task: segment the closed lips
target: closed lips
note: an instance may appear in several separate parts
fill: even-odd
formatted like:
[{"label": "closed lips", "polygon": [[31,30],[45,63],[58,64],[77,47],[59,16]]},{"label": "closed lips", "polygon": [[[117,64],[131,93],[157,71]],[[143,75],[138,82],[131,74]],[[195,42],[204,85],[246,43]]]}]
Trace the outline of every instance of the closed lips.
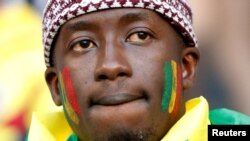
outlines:
[{"label": "closed lips", "polygon": [[112,106],[119,105],[127,103],[138,100],[142,99],[146,99],[146,96],[142,94],[140,95],[135,95],[127,93],[120,93],[122,94],[111,95],[107,95],[103,96],[98,99],[93,100],[91,105],[109,106]]}]

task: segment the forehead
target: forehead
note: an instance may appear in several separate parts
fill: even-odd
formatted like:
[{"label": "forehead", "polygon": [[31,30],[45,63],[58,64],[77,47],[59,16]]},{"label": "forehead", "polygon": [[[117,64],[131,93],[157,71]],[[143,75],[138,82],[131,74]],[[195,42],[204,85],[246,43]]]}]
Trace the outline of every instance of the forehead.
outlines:
[{"label": "forehead", "polygon": [[[122,9],[114,9],[104,10],[96,12],[91,13],[74,18],[65,23],[62,27],[63,30],[78,30],[78,28],[83,27],[90,28],[95,24],[108,25],[116,23],[119,24],[126,23],[139,22],[143,22],[150,23],[154,25],[159,25],[163,26],[167,24],[168,26],[168,23],[155,12],[154,12],[150,10],[139,8],[124,8]],[[161,24],[164,23],[164,25]]]}]

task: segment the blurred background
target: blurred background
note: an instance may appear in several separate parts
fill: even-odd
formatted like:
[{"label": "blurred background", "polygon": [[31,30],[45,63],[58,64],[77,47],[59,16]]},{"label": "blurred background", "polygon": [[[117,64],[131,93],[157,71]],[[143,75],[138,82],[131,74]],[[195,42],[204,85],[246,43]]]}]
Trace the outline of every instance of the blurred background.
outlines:
[{"label": "blurred background", "polygon": [[[0,46],[1,50],[0,55],[0,141],[23,141],[28,130],[32,112],[37,111],[44,111],[57,109],[51,99],[44,77],[45,66],[43,55],[43,50],[41,38],[41,13],[47,0],[0,0]],[[244,0],[237,1],[233,0],[189,0],[190,4],[193,9],[194,23],[194,27],[199,40],[199,48],[201,52],[201,58],[194,87],[185,94],[185,98],[188,99],[202,95],[207,98],[210,104],[210,109],[219,108],[223,107],[239,111],[250,116],[250,49],[250,0]]]},{"label": "blurred background", "polygon": [[210,104],[210,109],[224,107],[239,111],[250,116],[250,42],[250,0],[242,0],[238,1],[232,0],[189,0],[190,4],[193,9],[194,22],[194,26],[199,42],[199,48],[201,52],[201,56],[196,83],[192,89],[186,94],[187,98],[193,97],[198,94],[203,95],[207,98]]},{"label": "blurred background", "polygon": [[43,50],[41,38],[41,11],[46,1],[42,0],[36,1],[14,0],[0,0],[0,46],[1,50],[0,55],[0,141],[23,141],[27,132],[31,118],[31,112],[36,111],[49,110],[54,108],[55,106],[50,97],[48,88],[44,79],[44,72],[45,68],[43,54]]}]

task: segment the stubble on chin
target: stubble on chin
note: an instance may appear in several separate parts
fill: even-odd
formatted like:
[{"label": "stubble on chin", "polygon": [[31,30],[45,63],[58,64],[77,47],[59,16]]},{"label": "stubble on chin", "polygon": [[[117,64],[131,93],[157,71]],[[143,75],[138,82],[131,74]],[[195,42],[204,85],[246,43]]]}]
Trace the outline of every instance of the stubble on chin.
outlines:
[{"label": "stubble on chin", "polygon": [[113,130],[108,134],[101,136],[95,136],[98,137],[94,140],[96,141],[151,141],[155,136],[152,131],[152,129],[146,129],[134,131],[131,129],[132,130],[126,129],[116,129],[114,130]]}]

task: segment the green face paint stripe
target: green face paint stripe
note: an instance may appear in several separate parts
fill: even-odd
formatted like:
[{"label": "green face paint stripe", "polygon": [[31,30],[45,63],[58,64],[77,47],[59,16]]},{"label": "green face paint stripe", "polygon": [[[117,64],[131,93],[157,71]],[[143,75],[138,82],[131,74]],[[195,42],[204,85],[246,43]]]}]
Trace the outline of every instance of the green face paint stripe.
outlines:
[{"label": "green face paint stripe", "polygon": [[59,91],[63,101],[63,104],[66,102],[65,95],[64,85],[62,81],[62,76],[60,72],[59,76],[58,80],[59,78]]},{"label": "green face paint stripe", "polygon": [[[70,115],[67,109],[69,108],[66,108],[67,106],[66,102],[65,93],[62,87],[61,90],[59,91],[61,91],[61,95],[63,102],[64,103],[62,103],[64,108],[63,109],[66,114],[67,119],[69,122],[69,116],[67,115]],[[61,87],[63,86],[59,86]]]},{"label": "green face paint stripe", "polygon": [[164,90],[162,100],[161,107],[163,112],[166,112],[167,108],[168,108],[171,96],[172,90],[172,68],[171,61],[167,61],[169,62],[165,62],[164,67]]}]

